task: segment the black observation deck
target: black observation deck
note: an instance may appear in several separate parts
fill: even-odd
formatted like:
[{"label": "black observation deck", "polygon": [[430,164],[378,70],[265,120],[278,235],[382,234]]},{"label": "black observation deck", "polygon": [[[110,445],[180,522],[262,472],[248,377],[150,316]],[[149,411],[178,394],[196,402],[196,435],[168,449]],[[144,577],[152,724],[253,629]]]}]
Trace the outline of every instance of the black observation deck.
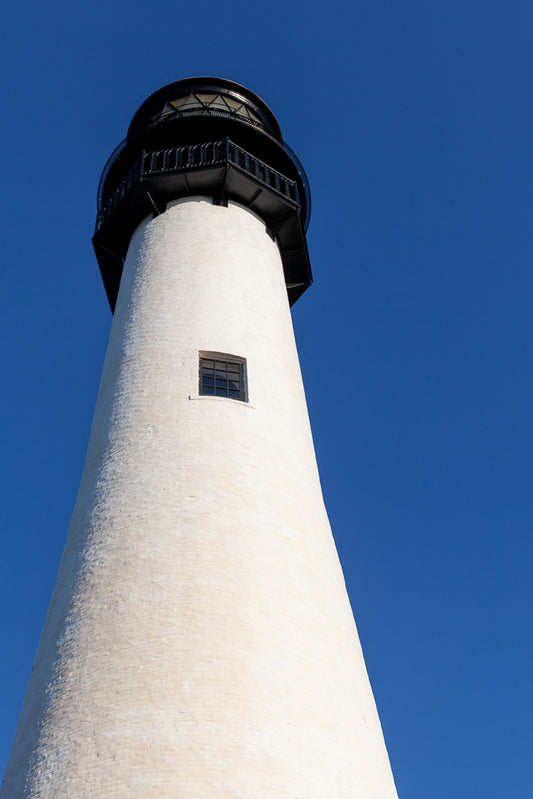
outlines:
[{"label": "black observation deck", "polygon": [[217,78],[190,78],[166,86],[147,99],[133,117],[127,136],[108,161],[101,178],[98,195],[98,213],[93,243],[111,307],[114,311],[124,261],[133,231],[146,215],[164,213],[168,201],[189,196],[210,196],[215,204],[226,205],[231,200],[247,207],[263,219],[268,231],[277,241],[281,254],[289,300],[292,305],[312,281],[305,234],[310,215],[310,197],[307,179],[297,158],[282,140],[278,123],[267,105],[249,90],[233,82]]}]

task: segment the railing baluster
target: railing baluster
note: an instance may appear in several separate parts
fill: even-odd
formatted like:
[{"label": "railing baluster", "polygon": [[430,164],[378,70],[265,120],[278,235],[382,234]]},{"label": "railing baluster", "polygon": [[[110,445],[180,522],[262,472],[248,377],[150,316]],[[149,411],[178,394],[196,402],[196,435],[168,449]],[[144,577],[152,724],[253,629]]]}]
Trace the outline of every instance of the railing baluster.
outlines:
[{"label": "railing baluster", "polygon": [[275,192],[293,202],[299,204],[298,185],[247,152],[225,137],[225,139],[191,145],[148,152],[143,150],[140,156],[105,203],[103,203],[97,218],[97,224],[100,228],[140,176],[182,170],[221,163],[232,164]]}]

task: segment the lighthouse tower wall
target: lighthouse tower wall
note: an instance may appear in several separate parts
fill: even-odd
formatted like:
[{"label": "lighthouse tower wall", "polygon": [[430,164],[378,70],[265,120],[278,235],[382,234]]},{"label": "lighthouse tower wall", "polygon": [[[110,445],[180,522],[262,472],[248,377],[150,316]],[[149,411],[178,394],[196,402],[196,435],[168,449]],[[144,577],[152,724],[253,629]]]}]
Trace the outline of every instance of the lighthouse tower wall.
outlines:
[{"label": "lighthouse tower wall", "polygon": [[[235,203],[223,208],[200,196],[172,202],[162,215],[146,218],[135,231],[128,250],[102,376],[84,472],[68,538],[7,769],[0,799],[326,799],[395,799],[396,791],[321,492],[279,250],[259,217]],[[199,358],[205,352],[246,359],[248,401],[199,395]]]}]

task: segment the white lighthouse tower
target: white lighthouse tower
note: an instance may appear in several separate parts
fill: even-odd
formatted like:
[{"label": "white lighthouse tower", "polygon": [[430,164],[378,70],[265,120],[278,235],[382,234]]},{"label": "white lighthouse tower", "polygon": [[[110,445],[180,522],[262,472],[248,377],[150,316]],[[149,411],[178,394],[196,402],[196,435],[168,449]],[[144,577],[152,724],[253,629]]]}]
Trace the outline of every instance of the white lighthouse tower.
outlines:
[{"label": "white lighthouse tower", "polygon": [[175,82],[152,95],[134,116],[127,137],[108,162],[101,181],[94,246],[114,316],[79,495],[6,772],[0,799],[393,799],[397,796],[378,718],[322,497],[289,308],[312,281],[304,232],[310,208],[307,179],[295,155],[284,143],[275,117],[263,101],[247,89],[226,79],[198,78]]}]

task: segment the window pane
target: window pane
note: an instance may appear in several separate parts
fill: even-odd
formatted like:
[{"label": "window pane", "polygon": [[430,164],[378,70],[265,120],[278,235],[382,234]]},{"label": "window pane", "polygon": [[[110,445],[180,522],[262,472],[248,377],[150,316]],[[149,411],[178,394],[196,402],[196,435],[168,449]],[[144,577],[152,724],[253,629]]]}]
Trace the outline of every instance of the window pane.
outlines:
[{"label": "window pane", "polygon": [[213,94],[205,93],[202,92],[197,94],[198,99],[205,103],[208,103],[215,99],[217,95]]},{"label": "window pane", "polygon": [[228,107],[223,98],[220,95],[210,103],[210,108],[216,108],[221,110],[228,111]]},{"label": "window pane", "polygon": [[234,400],[246,401],[244,389],[245,362],[226,360],[219,356],[219,358],[199,358],[199,394],[230,398]]},{"label": "window pane", "polygon": [[175,105],[177,105],[183,109],[193,107],[197,107],[201,105],[197,98],[193,94],[183,98],[179,98],[172,103]]}]

